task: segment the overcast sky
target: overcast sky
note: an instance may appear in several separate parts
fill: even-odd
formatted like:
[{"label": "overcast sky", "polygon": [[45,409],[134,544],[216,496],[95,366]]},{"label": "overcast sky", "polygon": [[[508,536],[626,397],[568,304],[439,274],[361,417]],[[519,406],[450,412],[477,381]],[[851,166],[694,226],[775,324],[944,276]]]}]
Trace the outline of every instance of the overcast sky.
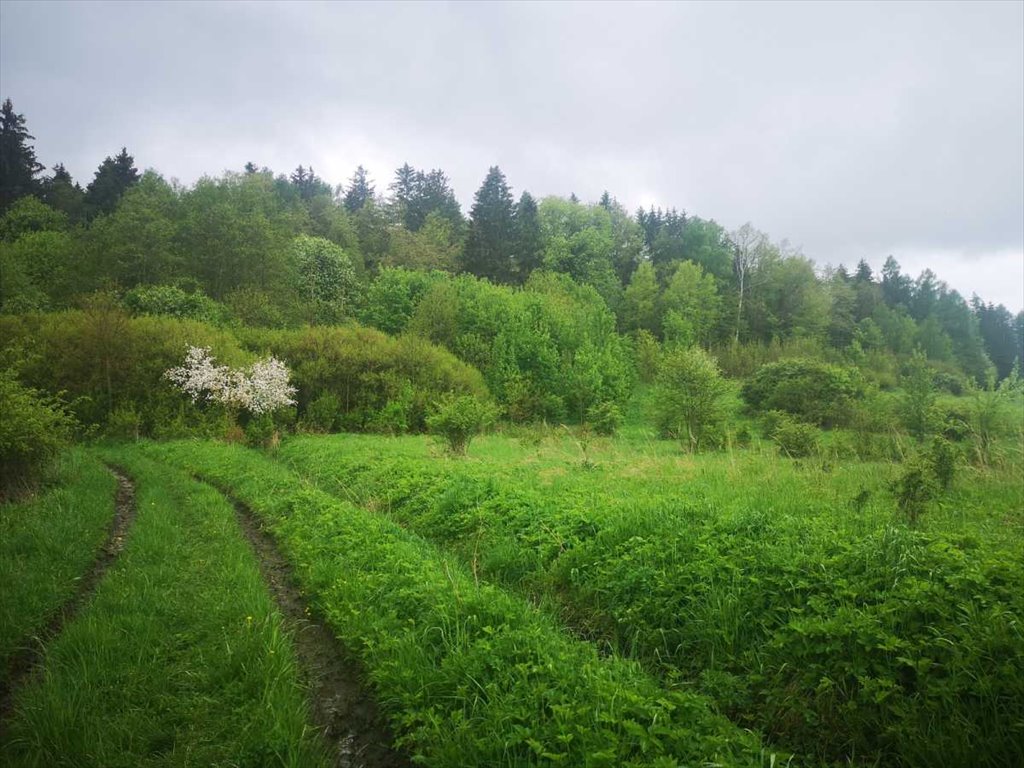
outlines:
[{"label": "overcast sky", "polygon": [[734,228],[748,220],[777,240],[786,238],[822,265],[866,259],[877,268],[890,252],[913,275],[928,266],[968,298],[974,292],[1017,311],[1024,306],[1024,3],[565,4],[115,3],[0,2],[0,90],[26,118],[42,163],[63,162],[84,185],[104,157],[126,145],[138,163],[186,183],[253,161],[282,173],[306,164],[331,183],[343,182],[361,162],[384,191],[398,164],[446,170],[466,210],[489,165],[500,164],[514,190],[597,199],[605,188],[626,205],[674,206]]}]

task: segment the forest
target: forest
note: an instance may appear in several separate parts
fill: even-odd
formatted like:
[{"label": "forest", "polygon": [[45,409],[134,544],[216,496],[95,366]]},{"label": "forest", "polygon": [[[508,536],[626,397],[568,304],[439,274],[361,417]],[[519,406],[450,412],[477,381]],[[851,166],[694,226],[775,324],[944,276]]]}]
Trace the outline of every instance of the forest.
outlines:
[{"label": "forest", "polygon": [[[0,117],[0,588],[10,596],[0,614],[0,746],[14,765],[481,765],[966,765],[1024,764],[1024,314],[953,290],[930,270],[909,276],[895,258],[828,267],[748,223],[734,230],[680,208],[627,210],[609,190],[596,201],[517,192],[498,166],[489,168],[465,213],[445,171],[402,166],[382,179],[362,167],[338,185],[303,164],[287,174],[253,163],[185,185],[139,166],[126,146],[101,161],[91,180],[39,164],[29,124],[6,99]],[[361,686],[345,695],[380,709],[369,726],[342,705],[331,722],[297,627],[267,570],[260,545],[277,552],[301,609],[315,620]]]}]

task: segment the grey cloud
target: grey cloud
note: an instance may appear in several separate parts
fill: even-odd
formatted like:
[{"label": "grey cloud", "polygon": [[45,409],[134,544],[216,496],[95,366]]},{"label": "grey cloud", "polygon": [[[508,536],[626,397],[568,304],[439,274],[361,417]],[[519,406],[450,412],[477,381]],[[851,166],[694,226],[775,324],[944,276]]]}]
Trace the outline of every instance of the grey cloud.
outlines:
[{"label": "grey cloud", "polygon": [[27,116],[43,162],[62,161],[85,182],[101,159],[126,144],[140,163],[187,182],[253,160],[282,171],[310,163],[333,183],[345,180],[359,162],[369,166],[381,190],[399,163],[445,168],[466,205],[490,164],[499,163],[517,190],[595,198],[606,188],[631,207],[647,202],[678,206],[733,227],[749,219],[776,238],[788,238],[822,264],[867,257],[877,264],[890,252],[907,265],[925,263],[967,295],[974,291],[1019,310],[1024,304],[1024,5],[1018,3],[467,4],[187,4],[181,3],[45,4],[5,2],[0,7],[0,90]]}]

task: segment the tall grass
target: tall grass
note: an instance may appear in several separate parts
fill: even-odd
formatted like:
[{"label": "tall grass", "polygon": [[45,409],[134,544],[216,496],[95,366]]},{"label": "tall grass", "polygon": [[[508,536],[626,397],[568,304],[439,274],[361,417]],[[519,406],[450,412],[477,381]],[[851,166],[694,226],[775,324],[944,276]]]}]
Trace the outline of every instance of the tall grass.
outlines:
[{"label": "tall grass", "polygon": [[44,674],[21,692],[0,746],[9,766],[133,768],[144,766],[291,766],[295,768],[324,765],[322,750],[308,724],[307,707],[298,679],[291,643],[260,576],[254,557],[239,532],[232,508],[217,492],[126,449],[103,454],[125,468],[137,482],[138,513],[121,555],[98,586],[92,600],[45,651]]},{"label": "tall grass", "polygon": [[0,616],[0,670],[6,670],[10,658],[18,649],[37,642],[36,637],[59,608],[75,594],[78,580],[88,570],[106,539],[114,513],[115,479],[96,458],[82,450],[66,452],[58,464],[56,486],[34,498],[20,503],[0,504]]},{"label": "tall grass", "polygon": [[389,521],[316,490],[288,470],[251,451],[213,444],[182,443],[147,447],[150,456],[182,466],[228,489],[264,519],[297,569],[299,579],[342,640],[361,658],[403,744],[426,764],[437,766],[519,766],[556,764],[598,766],[702,764],[751,765],[767,760],[757,739],[711,711],[706,699],[691,692],[662,689],[633,663],[599,656],[593,646],[570,638],[530,604],[495,587],[478,583],[464,566]]},{"label": "tall grass", "polygon": [[972,469],[913,531],[900,520],[886,488],[895,469],[888,464],[795,462],[760,449],[697,457],[666,456],[645,448],[610,444],[586,472],[572,459],[571,447],[553,442],[538,452],[499,438],[482,439],[467,461],[453,462],[434,456],[422,440],[340,437],[291,440],[278,453],[282,460],[333,493],[375,510],[454,553],[480,580],[501,583],[559,604],[564,617],[579,631],[657,670],[667,682],[697,686],[742,724],[758,729],[812,761],[1000,765],[1022,761],[1024,718],[1024,536],[1019,465],[993,471]]}]

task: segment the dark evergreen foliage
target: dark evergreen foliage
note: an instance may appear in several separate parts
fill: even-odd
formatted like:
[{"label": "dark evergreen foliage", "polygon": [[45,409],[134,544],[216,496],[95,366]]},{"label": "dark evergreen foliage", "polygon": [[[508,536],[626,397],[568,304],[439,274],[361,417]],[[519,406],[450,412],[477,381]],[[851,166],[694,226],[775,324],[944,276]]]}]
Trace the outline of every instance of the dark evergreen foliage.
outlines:
[{"label": "dark evergreen foliage", "polygon": [[85,205],[90,214],[94,216],[99,214],[112,212],[126,191],[140,180],[140,174],[134,163],[134,158],[128,153],[125,147],[114,157],[106,157],[96,172],[93,180],[87,187],[85,193]]},{"label": "dark evergreen foliage", "polygon": [[5,212],[18,197],[39,192],[39,184],[36,177],[45,167],[37,161],[34,148],[31,143],[35,137],[28,133],[23,115],[15,113],[11,99],[6,99],[0,107],[0,213]]}]

